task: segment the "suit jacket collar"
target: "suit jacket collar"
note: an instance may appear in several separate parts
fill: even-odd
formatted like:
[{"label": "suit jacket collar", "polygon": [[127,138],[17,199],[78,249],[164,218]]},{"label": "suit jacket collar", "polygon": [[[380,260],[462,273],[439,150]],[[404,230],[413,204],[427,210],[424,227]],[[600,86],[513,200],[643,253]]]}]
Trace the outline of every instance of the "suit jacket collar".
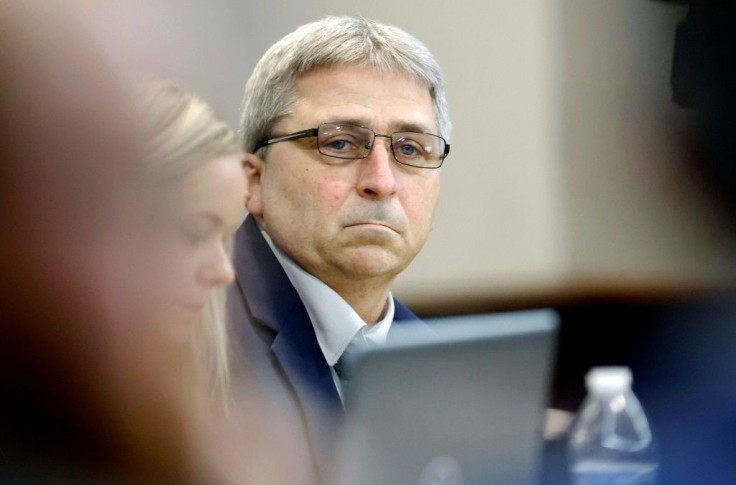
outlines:
[{"label": "suit jacket collar", "polygon": [[256,323],[272,330],[275,336],[271,348],[302,402],[315,399],[312,394],[329,403],[339,403],[339,399],[327,364],[322,354],[305,308],[298,295],[261,233],[253,217],[249,215],[236,234],[234,263],[237,283]]},{"label": "suit jacket collar", "polygon": [[253,217],[249,214],[235,235],[235,248],[233,262],[236,275],[236,281],[242,296],[247,302],[251,313],[254,319],[276,332],[280,332],[282,322],[288,321],[288,317],[301,302],[298,295],[262,235]]}]

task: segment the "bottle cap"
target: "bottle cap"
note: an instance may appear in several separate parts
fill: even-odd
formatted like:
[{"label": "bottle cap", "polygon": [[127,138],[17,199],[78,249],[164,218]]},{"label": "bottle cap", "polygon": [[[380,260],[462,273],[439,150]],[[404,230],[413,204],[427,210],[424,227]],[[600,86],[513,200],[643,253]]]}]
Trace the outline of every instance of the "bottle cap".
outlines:
[{"label": "bottle cap", "polygon": [[611,366],[609,367],[595,367],[589,370],[585,377],[586,386],[589,392],[610,392],[623,391],[630,388],[632,383],[632,374],[630,368],[623,366]]}]

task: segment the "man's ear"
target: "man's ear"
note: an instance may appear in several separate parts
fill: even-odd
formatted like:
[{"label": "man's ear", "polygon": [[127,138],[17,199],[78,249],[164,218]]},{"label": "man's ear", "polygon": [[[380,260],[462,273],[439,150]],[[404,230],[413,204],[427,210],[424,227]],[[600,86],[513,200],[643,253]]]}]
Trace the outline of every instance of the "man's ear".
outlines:
[{"label": "man's ear", "polygon": [[245,204],[248,212],[258,218],[262,216],[263,210],[261,196],[261,179],[265,164],[263,159],[254,154],[246,153],[243,163],[246,177],[247,188],[247,192]]}]

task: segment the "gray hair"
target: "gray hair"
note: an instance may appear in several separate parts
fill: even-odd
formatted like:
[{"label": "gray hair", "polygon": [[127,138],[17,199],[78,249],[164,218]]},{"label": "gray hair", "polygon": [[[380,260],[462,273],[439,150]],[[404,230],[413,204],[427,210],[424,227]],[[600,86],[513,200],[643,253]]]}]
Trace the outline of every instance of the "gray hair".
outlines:
[{"label": "gray hair", "polygon": [[297,100],[295,85],[301,76],[317,68],[353,64],[374,69],[380,72],[404,72],[428,87],[440,135],[449,141],[451,126],[444,88],[444,82],[438,63],[424,44],[399,28],[360,18],[329,16],[321,20],[303,25],[270,47],[258,63],[246,85],[241,111],[241,126],[244,150],[252,154],[256,144],[273,135],[271,131],[276,124],[290,114]]}]

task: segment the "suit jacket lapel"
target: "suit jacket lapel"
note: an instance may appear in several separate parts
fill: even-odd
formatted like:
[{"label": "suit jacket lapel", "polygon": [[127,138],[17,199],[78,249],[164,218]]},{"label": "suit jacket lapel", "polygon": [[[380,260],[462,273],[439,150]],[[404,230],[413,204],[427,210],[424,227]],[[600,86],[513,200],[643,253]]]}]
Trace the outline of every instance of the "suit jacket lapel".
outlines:
[{"label": "suit jacket lapel", "polygon": [[401,303],[394,298],[394,308],[395,306],[394,318],[389,335],[390,336],[392,330],[396,329],[400,331],[403,328],[410,326],[416,327],[417,326],[429,330],[429,326]]},{"label": "suit jacket lapel", "polygon": [[418,323],[423,323],[421,319],[420,319],[401,303],[394,298],[394,323],[401,325],[405,323],[409,323],[413,324]]},{"label": "suit jacket lapel", "polygon": [[312,446],[316,450],[320,461],[330,454],[329,446],[334,442],[335,419],[341,419],[342,407],[329,367],[322,353],[305,307],[272,251],[263,237],[253,217],[249,215],[236,234],[234,264],[241,297],[245,299],[255,322],[272,330],[275,336],[270,348],[276,361],[283,371],[284,377],[300,404]]},{"label": "suit jacket lapel", "polygon": [[249,215],[235,234],[235,248],[233,262],[236,274],[236,280],[240,295],[245,301],[253,319],[275,332],[280,332],[281,324],[294,311],[294,307],[301,305],[301,300],[262,235],[253,217]]},{"label": "suit jacket lapel", "polygon": [[[312,448],[316,451],[315,456],[323,475],[328,468],[328,459],[333,455],[339,427],[343,417],[343,410],[330,369],[322,354],[313,331],[304,331],[303,325],[284,325],[281,332],[275,338],[271,348],[300,402]],[[303,317],[309,322],[305,309],[303,315],[293,315],[298,321]]]}]

